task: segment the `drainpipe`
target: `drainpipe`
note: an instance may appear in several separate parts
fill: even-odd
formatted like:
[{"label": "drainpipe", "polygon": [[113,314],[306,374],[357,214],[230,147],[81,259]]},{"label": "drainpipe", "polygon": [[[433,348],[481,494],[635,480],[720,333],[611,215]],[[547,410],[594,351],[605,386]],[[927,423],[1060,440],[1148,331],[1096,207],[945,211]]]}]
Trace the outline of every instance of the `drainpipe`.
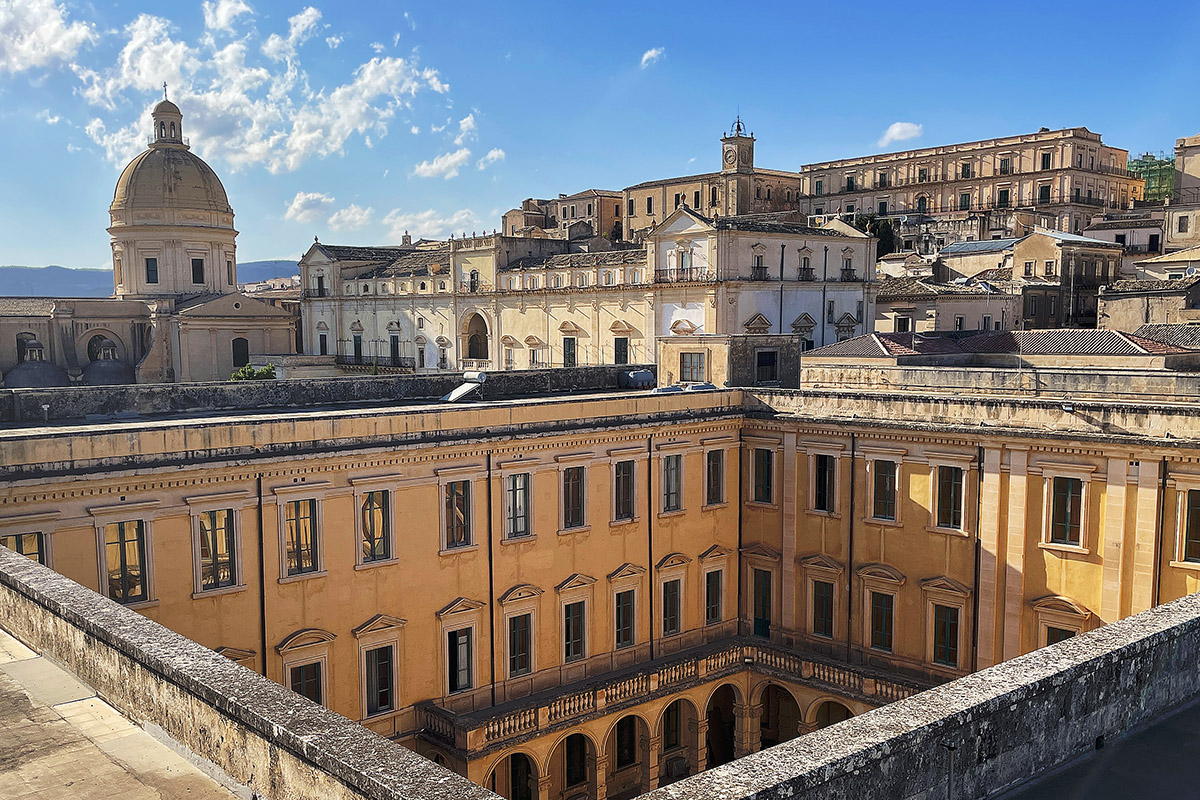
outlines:
[{"label": "drainpipe", "polygon": [[260,580],[259,603],[260,643],[262,651],[262,676],[267,677],[267,643],[266,620],[266,604],[265,591],[266,581],[264,547],[264,528],[262,476],[260,472],[256,479],[257,505],[257,537],[259,576]]},{"label": "drainpipe", "polygon": [[978,634],[979,612],[979,590],[981,574],[981,542],[980,535],[982,504],[983,474],[983,448],[980,444],[977,448],[977,504],[974,535],[974,564],[972,598],[972,644],[971,655],[973,672],[978,670]]},{"label": "drainpipe", "polygon": [[487,521],[486,529],[487,539],[488,583],[489,636],[490,654],[489,662],[491,705],[496,706],[496,671],[495,667],[496,659],[495,616],[494,602],[495,594],[494,588],[493,523],[492,474],[492,454],[490,450],[486,453],[486,487]]},{"label": "drainpipe", "polygon": [[1159,507],[1154,552],[1154,592],[1151,605],[1156,606],[1160,603],[1161,577],[1161,544],[1163,533],[1167,482],[1168,476],[1167,459],[1164,455],[1161,460],[1159,498]]},{"label": "drainpipe", "polygon": [[647,440],[646,494],[648,566],[649,584],[648,590],[649,626],[649,638],[650,660],[653,661],[655,657],[654,620],[654,600],[655,596],[653,532],[654,514],[653,475],[653,460],[652,437],[648,435]]},{"label": "drainpipe", "polygon": [[739,428],[736,466],[738,479],[736,496],[738,513],[737,526],[737,552],[736,557],[737,570],[736,579],[737,599],[736,618],[738,622],[738,634],[741,635],[741,615],[743,607],[743,558],[742,554],[743,540],[743,513],[744,503],[742,502],[744,487],[742,456],[743,448],[743,431]]},{"label": "drainpipe", "polygon": [[824,249],[823,278],[822,283],[822,300],[818,319],[821,319],[821,347],[825,346],[826,342],[826,327],[828,323],[827,319],[826,304],[826,298],[828,275],[828,258],[829,246],[825,244]]},{"label": "drainpipe", "polygon": [[852,590],[854,570],[854,535],[855,513],[855,496],[856,476],[855,472],[856,458],[856,434],[851,431],[850,478],[847,543],[847,590],[848,596],[846,604],[846,662],[850,664],[852,652],[852,636],[853,600],[854,594]]},{"label": "drainpipe", "polygon": [[786,243],[781,244],[780,259],[780,276],[779,299],[779,319],[778,326],[779,334],[783,334],[783,315],[784,293],[784,266]]}]

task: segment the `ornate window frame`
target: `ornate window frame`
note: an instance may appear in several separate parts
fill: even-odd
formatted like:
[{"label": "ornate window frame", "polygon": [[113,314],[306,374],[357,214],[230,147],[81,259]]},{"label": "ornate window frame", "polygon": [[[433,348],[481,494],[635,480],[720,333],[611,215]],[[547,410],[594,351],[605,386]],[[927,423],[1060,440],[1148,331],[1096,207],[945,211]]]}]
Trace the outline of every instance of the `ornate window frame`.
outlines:
[{"label": "ornate window frame", "polygon": [[154,510],[160,506],[159,499],[108,506],[92,507],[86,510],[92,518],[96,537],[99,594],[110,598],[108,591],[108,571],[105,529],[108,524],[120,522],[141,521],[143,525],[146,599],[124,605],[129,608],[138,609],[157,606],[159,602],[156,583],[153,538]]},{"label": "ornate window frame", "polygon": [[[596,578],[578,573],[573,573],[554,588],[558,597],[558,618],[557,622],[558,640],[562,647],[558,653],[559,663],[563,665],[585,663],[592,654],[591,641],[592,635],[593,587],[596,582]],[[576,602],[584,602],[582,653],[578,658],[567,660],[565,650],[565,607]]]},{"label": "ornate window frame", "polygon": [[331,708],[329,690],[333,683],[331,676],[332,661],[329,656],[330,644],[337,635],[319,628],[305,628],[296,630],[283,639],[275,648],[282,664],[281,683],[286,688],[291,689],[291,672],[293,668],[315,663],[320,663],[321,693],[321,705]]},{"label": "ornate window frame", "polygon": [[[655,566],[657,599],[657,629],[662,639],[672,639],[683,635],[688,629],[687,599],[688,595],[687,572],[692,559],[680,552],[672,552],[663,557]],[[678,604],[678,629],[670,634],[665,631],[665,607],[664,596],[665,586],[669,581],[679,581]]]},{"label": "ornate window frame", "polygon": [[[538,614],[540,599],[544,592],[540,587],[525,582],[513,586],[498,598],[498,602],[501,608],[502,623],[501,634],[503,638],[503,661],[505,678],[509,680],[529,677],[537,672],[538,640],[539,623]],[[511,619],[523,615],[530,616],[530,638],[529,671],[518,675],[511,674],[511,644],[509,626]]]},{"label": "ornate window frame", "polygon": [[1188,569],[1200,570],[1200,561],[1186,561],[1187,495],[1189,491],[1200,491],[1200,474],[1182,473],[1174,473],[1168,478],[1167,485],[1176,491],[1176,515],[1174,551],[1170,566]]},{"label": "ornate window frame", "polygon": [[[355,532],[355,570],[364,570],[397,563],[400,559],[397,546],[398,540],[396,528],[397,516],[397,490],[401,483],[401,474],[393,474],[349,479],[353,492],[353,508]],[[387,516],[386,534],[389,558],[364,562],[362,548],[364,532],[362,505],[364,498],[367,494],[376,491],[384,491],[389,494],[385,512]]]},{"label": "ornate window frame", "polygon": [[[332,485],[329,481],[320,481],[285,485],[272,488],[277,509],[278,569],[280,585],[309,579],[327,576],[327,565],[324,549],[324,502]],[[287,504],[296,500],[315,500],[315,517],[314,521],[315,535],[316,567],[315,571],[289,575],[287,571],[286,510]]]},{"label": "ornate window frame", "polygon": [[[442,658],[441,675],[441,685],[443,698],[470,693],[480,688],[479,662],[482,645],[479,634],[481,627],[481,617],[485,603],[460,596],[434,613],[439,621],[440,649]],[[471,686],[450,692],[449,679],[449,648],[448,633],[465,629],[469,629],[471,633],[470,673]]]},{"label": "ornate window frame", "polygon": [[[609,640],[615,652],[636,648],[639,644],[643,626],[639,624],[639,615],[643,605],[641,595],[646,568],[627,562],[607,575],[609,586],[609,607],[612,612],[611,636]],[[625,591],[633,591],[633,630],[630,644],[618,647],[616,641],[617,625],[615,599],[618,594]]]},{"label": "ornate window frame", "polygon": [[[476,551],[480,548],[479,539],[479,527],[476,519],[480,505],[478,501],[478,483],[487,476],[485,469],[479,464],[463,465],[434,469],[438,489],[437,500],[439,511],[439,556],[447,556]],[[446,494],[449,484],[466,481],[469,489],[465,516],[468,522],[469,542],[463,546],[449,547],[447,537],[447,523]]]},{"label": "ornate window frame", "polygon": [[[1091,483],[1097,468],[1093,465],[1085,463],[1066,463],[1045,461],[1029,466],[1029,475],[1042,475],[1042,517],[1041,532],[1038,548],[1068,554],[1090,555],[1093,539],[1090,529],[1092,519],[1091,508]],[[1053,516],[1053,481],[1055,477],[1071,478],[1081,480],[1080,529],[1080,540],[1078,545],[1051,541]]]},{"label": "ornate window frame", "polygon": [[[215,596],[243,591],[247,589],[243,564],[242,510],[247,503],[248,491],[234,491],[223,493],[183,498],[189,508],[192,550],[193,582],[192,599]],[[200,515],[206,511],[232,510],[234,537],[234,548],[233,558],[235,574],[235,585],[210,589],[202,588],[200,548]]]},{"label": "ornate window frame", "polygon": [[[926,458],[929,468],[929,483],[928,501],[929,515],[926,525],[926,531],[954,536],[969,537],[971,533],[971,522],[968,511],[973,507],[975,489],[972,474],[976,466],[977,455],[973,453],[943,452],[926,452]],[[939,468],[944,466],[962,469],[962,490],[960,516],[961,522],[959,528],[940,526],[937,519],[939,483],[938,478]]]},{"label": "ornate window frame", "polygon": [[[804,598],[805,615],[803,629],[808,635],[824,640],[837,640],[844,635],[842,617],[844,616],[842,582],[844,567],[842,563],[823,553],[816,553],[802,557],[798,557],[797,561],[803,575],[805,591]],[[814,584],[819,581],[833,584],[833,610],[832,631],[828,636],[816,633],[815,628]]]},{"label": "ornate window frame", "polygon": [[[860,634],[860,645],[865,651],[882,652],[896,654],[896,642],[903,639],[897,635],[901,607],[900,598],[900,590],[907,580],[906,576],[893,566],[881,563],[873,563],[861,566],[856,571],[861,584],[862,622]],[[893,647],[887,650],[872,646],[871,597],[872,593],[886,594],[893,597],[892,626]]]},{"label": "ornate window frame", "polygon": [[[375,615],[359,626],[353,629],[352,633],[358,643],[360,720],[377,720],[398,714],[401,707],[400,698],[400,658],[403,651],[401,644],[403,628],[407,624],[407,620],[380,613]],[[391,671],[392,705],[391,709],[373,714],[368,714],[367,679],[367,651],[390,645],[393,649]]]},{"label": "ornate window frame", "polygon": [[41,535],[42,561],[43,565],[53,569],[53,535],[57,528],[57,522],[61,514],[58,510],[36,513],[0,517],[0,536],[12,536],[37,533]]},{"label": "ornate window frame", "polygon": [[1052,627],[1071,631],[1078,635],[1090,629],[1090,621],[1093,615],[1088,608],[1067,597],[1056,595],[1048,595],[1031,602],[1031,606],[1036,616],[1038,631],[1034,650],[1046,646],[1048,629]]},{"label": "ornate window frame", "polygon": [[[946,575],[921,580],[921,587],[925,602],[925,661],[935,668],[960,672],[966,671],[969,667],[964,667],[964,660],[969,657],[970,628],[970,619],[968,612],[970,607],[971,589]],[[956,645],[957,663],[953,666],[934,661],[935,639],[935,608],[939,605],[958,609],[958,632]]]}]

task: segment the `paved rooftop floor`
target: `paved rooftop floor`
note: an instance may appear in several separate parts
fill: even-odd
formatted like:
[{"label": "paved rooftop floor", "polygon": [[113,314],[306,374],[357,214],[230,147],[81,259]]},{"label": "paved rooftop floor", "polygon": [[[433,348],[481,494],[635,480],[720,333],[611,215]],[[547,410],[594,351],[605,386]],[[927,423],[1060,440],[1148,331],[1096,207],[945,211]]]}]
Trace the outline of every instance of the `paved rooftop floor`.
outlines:
[{"label": "paved rooftop floor", "polygon": [[124,800],[233,800],[236,796],[97,697],[94,691],[64,670],[0,630],[0,797],[10,800],[83,800],[117,798]]},{"label": "paved rooftop floor", "polygon": [[1003,795],[1003,800],[1137,800],[1143,798],[1184,798],[1200,796],[1200,712],[1200,703],[1193,704],[1129,736],[1107,741],[1101,749],[1071,763],[1063,770],[1040,779],[1035,783]]}]

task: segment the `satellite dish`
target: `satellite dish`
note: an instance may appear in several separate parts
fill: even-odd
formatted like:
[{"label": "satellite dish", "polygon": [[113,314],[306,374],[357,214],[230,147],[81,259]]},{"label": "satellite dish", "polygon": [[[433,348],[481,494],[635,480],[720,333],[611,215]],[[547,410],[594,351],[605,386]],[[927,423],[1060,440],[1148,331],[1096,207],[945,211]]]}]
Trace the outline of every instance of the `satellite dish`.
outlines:
[{"label": "satellite dish", "polygon": [[1189,277],[1196,275],[1198,271],[1196,267],[1190,265],[1185,271],[1185,275]]}]

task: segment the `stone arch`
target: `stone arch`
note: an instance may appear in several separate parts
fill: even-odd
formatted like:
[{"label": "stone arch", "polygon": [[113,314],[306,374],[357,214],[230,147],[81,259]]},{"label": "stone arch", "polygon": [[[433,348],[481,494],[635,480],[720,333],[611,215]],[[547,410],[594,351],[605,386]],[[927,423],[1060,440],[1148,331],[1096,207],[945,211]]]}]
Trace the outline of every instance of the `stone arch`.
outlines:
[{"label": "stone arch", "polygon": [[[595,797],[598,783],[597,764],[599,749],[595,740],[585,731],[577,729],[567,731],[550,747],[540,775],[546,776],[549,784],[549,797],[567,797],[572,798],[578,795]],[[573,741],[582,740],[584,748],[583,781],[567,783],[571,776],[567,768],[567,751]]]},{"label": "stone arch", "polygon": [[247,337],[234,337],[231,341],[231,346],[232,362],[235,369],[245,366],[249,363],[249,342]]},{"label": "stone arch", "polygon": [[27,343],[33,341],[37,341],[37,336],[31,332],[21,332],[16,335],[16,360],[18,364],[25,360]]},{"label": "stone arch", "polygon": [[[679,696],[674,698],[660,712],[655,732],[660,742],[659,786],[663,786],[701,770],[700,711],[690,697]],[[673,708],[679,708],[672,726],[676,728],[673,732],[667,728],[668,716]]]},{"label": "stone arch", "polygon": [[609,727],[603,739],[607,764],[605,782],[610,793],[621,794],[632,792],[639,795],[649,790],[651,773],[649,741],[651,733],[651,726],[640,713],[630,711],[620,715]]},{"label": "stone arch", "polygon": [[754,690],[758,698],[751,704],[760,705],[762,712],[760,716],[760,747],[764,748],[788,741],[800,735],[804,719],[800,702],[792,691],[785,685],[771,681],[764,681]]},{"label": "stone arch", "polygon": [[[504,752],[491,766],[483,785],[507,800],[534,800],[539,797],[538,792],[540,774],[538,759],[531,753],[521,748],[515,748]],[[522,772],[521,762],[527,765],[527,771]]]},{"label": "stone arch", "polygon": [[[804,717],[806,725],[813,730],[824,727],[854,716],[853,712],[843,699],[830,695],[826,695],[816,698],[809,706]],[[824,714],[832,714],[832,718]]]},{"label": "stone arch", "polygon": [[741,693],[737,686],[731,683],[722,683],[710,695],[705,704],[705,717],[707,724],[706,739],[704,743],[706,750],[706,764],[709,768],[733,761],[736,756],[736,733],[735,708],[742,703]]},{"label": "stone arch", "polygon": [[464,346],[463,350],[465,358],[475,360],[488,360],[489,354],[490,326],[485,316],[480,311],[472,309],[464,315],[460,331]]},{"label": "stone arch", "polygon": [[117,356],[119,360],[126,361],[128,351],[122,339],[108,328],[90,328],[77,339],[77,352],[80,357],[81,364],[89,363],[99,359],[99,350],[101,342],[106,339],[112,340],[117,349]]}]

